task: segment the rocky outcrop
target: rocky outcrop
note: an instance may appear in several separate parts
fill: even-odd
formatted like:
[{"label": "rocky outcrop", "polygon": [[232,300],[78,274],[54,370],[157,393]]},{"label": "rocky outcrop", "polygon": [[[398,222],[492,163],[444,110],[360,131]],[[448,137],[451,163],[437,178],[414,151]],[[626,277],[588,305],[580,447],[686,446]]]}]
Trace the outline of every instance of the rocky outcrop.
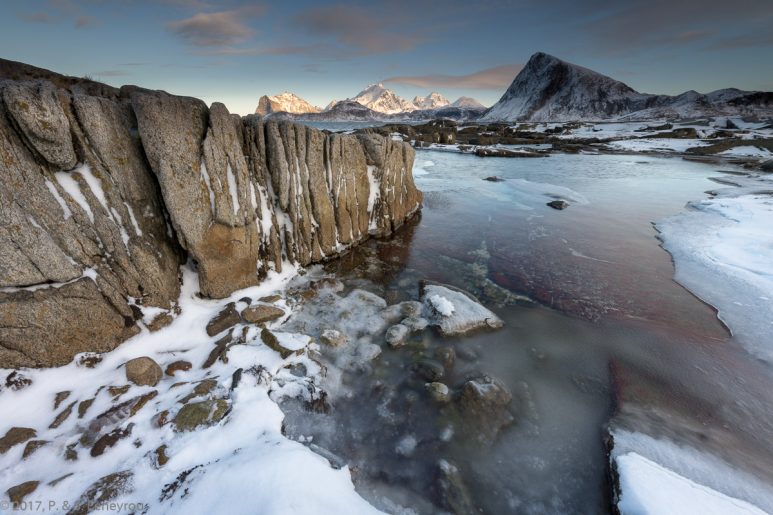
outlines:
[{"label": "rocky outcrop", "polygon": [[171,309],[179,294],[179,265],[189,258],[197,264],[202,296],[224,298],[235,290],[259,283],[269,270],[280,270],[287,261],[304,265],[336,256],[369,236],[388,236],[419,208],[422,194],[415,188],[411,174],[414,152],[407,144],[376,135],[337,135],[286,122],[265,121],[256,115],[240,118],[216,102],[209,108],[199,100],[125,85],[121,90],[0,59],[0,253],[0,367],[63,365],[79,352],[109,350],[139,331],[144,306]]}]

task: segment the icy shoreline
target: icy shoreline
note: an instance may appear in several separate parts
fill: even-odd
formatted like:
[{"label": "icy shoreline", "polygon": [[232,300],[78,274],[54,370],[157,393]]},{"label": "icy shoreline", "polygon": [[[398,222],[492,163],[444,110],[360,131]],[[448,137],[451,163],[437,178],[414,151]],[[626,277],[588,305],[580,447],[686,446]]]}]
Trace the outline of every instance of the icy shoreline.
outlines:
[{"label": "icy shoreline", "polygon": [[734,177],[731,182],[735,185],[716,190],[714,197],[689,203],[687,211],[658,222],[656,226],[665,249],[672,255],[675,268],[675,280],[697,296],[717,309],[719,318],[728,326],[737,341],[756,357],[773,364],[773,236],[770,230],[773,225],[773,177],[766,175],[755,175],[748,177]]}]

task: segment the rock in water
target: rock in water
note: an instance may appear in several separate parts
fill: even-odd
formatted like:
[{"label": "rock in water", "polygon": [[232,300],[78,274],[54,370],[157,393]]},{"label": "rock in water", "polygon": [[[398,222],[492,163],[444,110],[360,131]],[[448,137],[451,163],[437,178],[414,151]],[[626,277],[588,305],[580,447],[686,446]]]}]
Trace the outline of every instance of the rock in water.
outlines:
[{"label": "rock in water", "polygon": [[441,334],[445,336],[460,335],[479,328],[501,328],[503,324],[502,320],[484,306],[470,294],[459,289],[446,285],[432,284],[423,282],[421,286],[421,298],[424,303],[426,317],[430,324],[438,328]]},{"label": "rock in water", "polygon": [[152,359],[148,357],[140,357],[128,361],[125,366],[126,377],[128,381],[140,386],[156,386],[163,376],[163,372],[160,366]]},{"label": "rock in water", "polygon": [[449,510],[456,515],[465,515],[477,513],[472,497],[458,468],[448,461],[442,459],[438,462],[435,489],[438,502],[444,508]]},{"label": "rock in water", "polygon": [[384,236],[396,230],[421,207],[422,194],[415,187],[411,173],[415,152],[408,144],[377,134],[347,135],[327,133],[300,125],[231,115],[221,103],[208,107],[199,100],[128,86],[120,89],[35,68],[35,80],[12,80],[12,76],[32,77],[25,64],[2,61],[0,84],[0,171],[3,177],[0,193],[0,368],[64,365],[80,352],[107,352],[138,332],[142,312],[128,298],[141,299],[141,306],[170,310],[180,291],[179,268],[188,255],[197,262],[202,296],[222,298],[241,288],[258,284],[270,269],[281,271],[283,256],[304,265],[332,257],[373,235]]},{"label": "rock in water", "polygon": [[466,431],[469,437],[483,444],[492,444],[500,430],[512,424],[514,418],[508,409],[512,399],[512,395],[500,381],[487,376],[482,376],[465,382],[462,387],[457,400],[459,410],[464,419]]},{"label": "rock in water", "polygon": [[568,202],[564,200],[558,199],[559,200],[554,200],[547,203],[547,206],[557,210],[561,210],[565,209],[570,206]]}]

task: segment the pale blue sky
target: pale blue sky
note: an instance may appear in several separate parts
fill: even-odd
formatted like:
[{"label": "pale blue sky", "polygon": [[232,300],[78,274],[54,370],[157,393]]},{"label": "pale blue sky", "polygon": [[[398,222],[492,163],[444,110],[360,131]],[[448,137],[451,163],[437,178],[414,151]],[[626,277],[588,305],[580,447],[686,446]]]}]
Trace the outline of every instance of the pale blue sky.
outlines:
[{"label": "pale blue sky", "polygon": [[726,87],[773,91],[773,0],[593,0],[513,1],[393,0],[380,2],[268,1],[264,2],[188,0],[2,0],[0,23],[0,56],[72,75],[88,75],[113,85],[134,84],[225,103],[233,113],[252,113],[260,96],[290,90],[318,105],[353,96],[370,83],[382,81],[406,98],[436,90],[453,100],[460,95],[473,96],[489,106],[497,100],[532,53],[542,51],[612,76],[643,92],[676,94],[691,88],[703,92]]}]

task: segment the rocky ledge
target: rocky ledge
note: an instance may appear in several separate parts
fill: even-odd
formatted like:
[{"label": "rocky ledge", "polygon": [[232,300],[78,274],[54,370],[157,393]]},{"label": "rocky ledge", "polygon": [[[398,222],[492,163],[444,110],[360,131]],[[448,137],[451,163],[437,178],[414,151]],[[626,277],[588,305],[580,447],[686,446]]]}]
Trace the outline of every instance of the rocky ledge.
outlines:
[{"label": "rocky ledge", "polygon": [[375,134],[337,135],[286,122],[265,122],[258,116],[238,117],[216,102],[208,108],[201,100],[128,86],[118,89],[91,81],[64,76],[23,64],[0,60],[0,269],[0,368],[63,365],[83,351],[105,352],[140,331],[140,322],[153,329],[169,322],[180,290],[179,265],[190,258],[198,266],[201,296],[221,299],[238,289],[257,284],[271,271],[281,271],[283,263],[307,264],[331,258],[371,236],[388,236],[419,209],[422,198],[412,179],[414,151],[408,144]]}]

